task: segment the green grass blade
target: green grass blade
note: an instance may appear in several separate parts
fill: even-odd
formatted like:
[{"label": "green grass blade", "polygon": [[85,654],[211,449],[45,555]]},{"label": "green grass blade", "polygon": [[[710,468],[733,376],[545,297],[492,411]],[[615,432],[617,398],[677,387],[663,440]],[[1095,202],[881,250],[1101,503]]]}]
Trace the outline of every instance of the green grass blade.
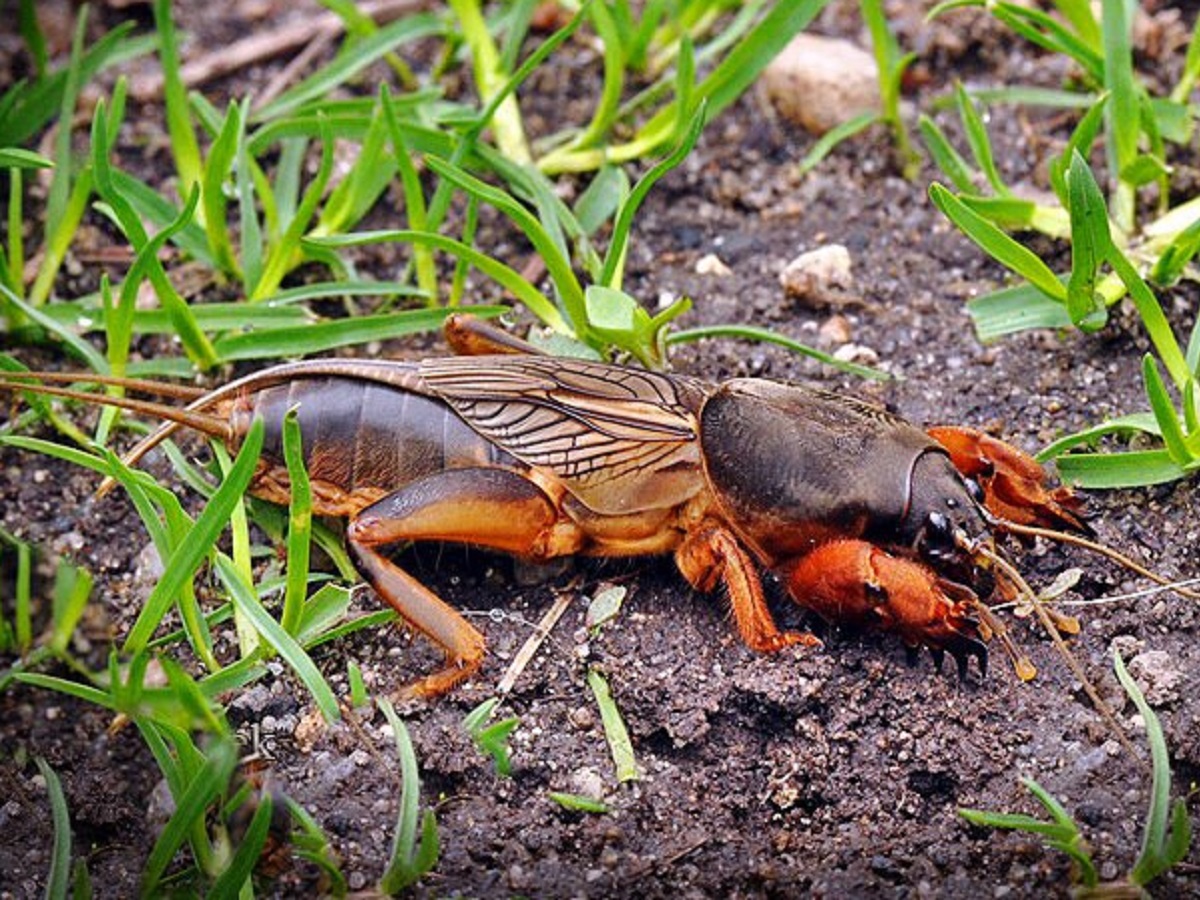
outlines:
[{"label": "green grass blade", "polygon": [[1152,413],[1142,412],[1121,416],[1059,438],[1041,450],[1036,456],[1036,460],[1043,463],[1065,453],[1072,448],[1083,445],[1093,445],[1102,437],[1113,434],[1126,434],[1138,432],[1160,437],[1159,425]]},{"label": "green grass blade", "polygon": [[334,142],[327,120],[322,119],[321,160],[316,174],[306,190],[295,214],[278,240],[272,244],[263,265],[263,273],[255,288],[255,292],[249,298],[251,302],[259,302],[266,296],[277,291],[285,275],[300,259],[301,238],[312,219],[320,202],[332,173]]},{"label": "green grass blade", "polygon": [[421,835],[418,843],[417,834],[420,784],[417,762],[407,729],[388,700],[377,697],[377,704],[384,713],[395,738],[401,770],[402,787],[399,814],[388,865],[379,883],[380,890],[387,894],[395,894],[414,884],[435,865],[439,854],[439,839],[433,811],[428,809],[422,821]]},{"label": "green grass blade", "polygon": [[312,491],[302,452],[302,439],[297,410],[294,406],[285,415],[283,425],[283,451],[288,474],[290,494],[286,565],[287,571],[284,605],[280,624],[288,634],[295,636],[299,628],[307,594],[312,526]]},{"label": "green grass blade", "polygon": [[1086,489],[1114,489],[1147,486],[1179,480],[1187,475],[1187,471],[1179,466],[1165,449],[1108,453],[1068,454],[1056,458],[1056,466],[1060,477],[1065,483],[1073,484]]},{"label": "green grass blade", "polygon": [[484,20],[481,4],[478,0],[447,0],[457,19],[458,29],[470,51],[476,90],[490,112],[488,116],[498,148],[503,155],[519,164],[526,164],[532,160],[516,98],[508,93],[499,104],[493,102],[505,80],[505,74],[501,68],[499,52]]},{"label": "green grass blade", "polygon": [[[1106,138],[1109,172],[1124,173],[1137,156],[1139,133],[1139,102],[1133,67],[1132,30],[1135,4],[1119,0],[1106,0],[1102,5],[1102,22],[1104,57],[1104,85],[1110,96],[1106,111]],[[1126,235],[1134,229],[1135,200],[1133,186],[1122,181],[1118,183],[1111,201],[1111,211],[1114,222]]]},{"label": "green grass blade", "polygon": [[228,866],[214,882],[207,895],[210,898],[237,898],[244,887],[250,886],[250,880],[267,840],[273,812],[273,802],[270,794],[265,791],[258,795],[257,806],[248,825],[238,841],[236,851]]},{"label": "green grass blade", "polygon": [[1144,886],[1183,859],[1188,849],[1190,826],[1185,812],[1181,820],[1177,808],[1173,816],[1171,808],[1171,776],[1169,756],[1161,724],[1136,683],[1127,670],[1119,652],[1115,648],[1113,654],[1114,668],[1121,685],[1135,705],[1144,722],[1152,760],[1152,779],[1151,798],[1144,827],[1142,849],[1128,878],[1135,884]]},{"label": "green grass blade", "polygon": [[1158,369],[1157,363],[1151,354],[1146,354],[1143,358],[1143,380],[1152,411],[1159,426],[1159,430],[1169,454],[1174,461],[1181,466],[1185,466],[1194,461],[1176,411]]},{"label": "green grass blade", "polygon": [[39,169],[52,168],[56,165],[52,160],[36,152],[17,147],[5,147],[0,149],[0,168],[31,169]]},{"label": "green grass blade", "polygon": [[929,186],[929,195],[937,207],[977,245],[995,259],[1026,279],[1050,298],[1062,303],[1066,303],[1066,290],[1055,275],[1036,254],[1017,242],[973,211],[941,184],[934,182]]},{"label": "green grass blade", "polygon": [[440,16],[418,13],[405,16],[381,28],[368,38],[358,42],[351,52],[338,56],[332,63],[298,84],[258,110],[252,117],[255,122],[264,123],[292,114],[309,101],[326,96],[374,62],[400,45],[438,36],[444,32],[444,26]]},{"label": "green grass blade", "polygon": [[1025,330],[1047,328],[1052,329],[1067,328],[1072,324],[1065,305],[1050,298],[1032,285],[1027,283],[999,290],[968,301],[967,308],[979,340],[983,343],[988,343],[1010,334]]},{"label": "green grass blade", "polygon": [[174,598],[185,583],[189,583],[201,562],[216,542],[254,475],[262,445],[264,429],[261,419],[256,419],[249,429],[228,475],[194,524],[187,538],[179,544],[164,567],[164,574],[145,603],[123,646],[123,653],[134,654],[144,649]]},{"label": "green grass blade", "polygon": [[[227,336],[216,339],[215,346],[222,359],[232,361],[306,355],[326,352],[335,348],[437,330],[452,309],[417,309],[379,315],[342,319]],[[500,307],[472,307],[472,312],[486,316],[498,315],[505,310]]]},{"label": "green grass blade", "polygon": [[1067,308],[1073,324],[1084,332],[1093,332],[1103,327],[1107,320],[1107,305],[1097,290],[1097,278],[1101,262],[1114,252],[1104,200],[1088,166],[1076,152],[1071,161],[1066,178],[1071,227],[1072,268],[1067,287]]},{"label": "green grass blade", "polygon": [[0,293],[8,303],[19,309],[25,316],[44,328],[52,335],[61,340],[66,349],[76,358],[97,373],[106,374],[108,366],[107,361],[89,342],[82,339],[70,329],[31,304],[21,299],[6,286],[0,282]]},{"label": "green grass blade", "polygon": [[595,814],[604,814],[610,811],[609,806],[601,800],[576,794],[553,791],[549,791],[546,796],[566,810],[573,812],[581,812]]},{"label": "green grass blade", "polygon": [[[420,177],[413,162],[410,148],[399,125],[396,105],[386,85],[381,85],[379,100],[391,140],[393,152],[405,199],[405,211],[408,227],[415,231],[429,231],[426,204]],[[438,295],[438,277],[431,248],[423,244],[414,244],[412,250],[417,283],[431,305],[435,305]]]},{"label": "green grass blade", "polygon": [[44,759],[37,757],[35,761],[46,786],[50,801],[53,825],[53,841],[50,868],[47,876],[45,894],[46,900],[66,900],[71,879],[71,826],[66,800],[59,777]]},{"label": "green grass blade", "polygon": [[22,177],[20,167],[13,166],[9,168],[9,189],[7,219],[8,235],[7,252],[0,251],[0,283],[4,283],[13,293],[24,296],[24,273],[25,265],[23,227],[24,218]]},{"label": "green grass blade", "polygon": [[159,52],[163,73],[163,92],[170,146],[179,179],[179,194],[186,195],[202,184],[203,170],[198,142],[191,120],[185,86],[181,75],[179,50],[171,8],[171,0],[155,0],[153,9],[159,40]]},{"label": "green grass blade", "polygon": [[600,711],[603,730],[608,743],[615,767],[617,780],[621,782],[640,779],[641,775],[639,771],[628,732],[613,698],[607,681],[596,668],[588,668],[587,681],[593,693]]},{"label": "green grass blade", "polygon": [[[179,219],[179,208],[152,188],[128,173],[118,170],[111,170],[110,175],[113,188],[125,198],[140,217],[161,228]],[[213,269],[219,268],[217,262],[210,252],[204,227],[197,221],[190,220],[173,235],[173,243],[190,256]]]},{"label": "green grass blade", "polygon": [[73,120],[79,92],[82,83],[81,64],[88,17],[88,9],[85,5],[81,10],[75,24],[59,114],[60,127],[56,131],[54,147],[55,170],[47,200],[46,211],[47,231],[54,231],[62,221],[71,189],[72,176],[74,169],[72,157],[72,129],[70,124]]},{"label": "green grass blade", "polygon": [[1000,2],[991,7],[994,16],[1014,31],[1037,45],[1053,52],[1067,55],[1080,64],[1094,83],[1102,83],[1104,79],[1105,60],[1103,56],[1080,39],[1055,19],[1039,9],[1025,7],[1009,2]]},{"label": "green grass blade", "polygon": [[887,380],[893,377],[888,373],[866,366],[836,359],[831,355],[773,331],[755,326],[724,325],[720,326],[706,326],[676,331],[666,337],[667,346],[710,338],[731,338],[772,343],[817,360],[847,373],[876,380]]},{"label": "green grass blade", "polygon": [[803,175],[815,168],[838,145],[881,121],[880,114],[873,112],[863,112],[832,128],[816,141],[807,154],[803,157],[798,166],[798,172]]},{"label": "green grass blade", "polygon": [[[108,156],[107,122],[104,103],[97,104],[92,126],[92,164],[97,189],[114,213],[118,223],[137,252],[143,251],[150,239],[143,224],[127,200],[114,186]],[[211,344],[197,325],[187,305],[172,285],[156,255],[147,258],[147,276],[154,288],[162,305],[172,315],[180,339],[190,358],[203,368],[210,368],[216,363]]]},{"label": "green grass blade", "polygon": [[450,253],[474,266],[509,291],[546,325],[561,334],[571,335],[572,331],[555,305],[531,283],[510,267],[459,241],[438,234],[405,230],[362,232],[312,240],[313,244],[335,248],[355,246],[385,241],[394,241],[423,243]]},{"label": "green grass blade", "polygon": [[687,132],[673,151],[653,166],[635,185],[619,209],[613,228],[613,233],[604,260],[604,265],[599,281],[600,286],[620,289],[629,239],[635,215],[650,190],[658,180],[681,163],[692,150],[704,125],[707,106],[702,102],[691,119]]},{"label": "green grass blade", "polygon": [[216,570],[232,599],[236,608],[249,620],[265,642],[274,649],[295,673],[309,691],[326,722],[336,721],[341,717],[337,701],[332,689],[308,654],[292,636],[265,610],[230,559],[223,554],[217,553]]},{"label": "green grass blade", "polygon": [[975,192],[974,174],[966,161],[952,145],[942,129],[927,115],[921,114],[918,123],[918,129],[925,145],[935,163],[946,177],[951,180],[960,193],[970,194]]},{"label": "green grass blade", "polygon": [[583,131],[571,144],[572,149],[586,149],[601,144],[610,132],[616,120],[624,88],[628,49],[624,43],[612,8],[604,2],[594,2],[589,5],[588,11],[603,48],[603,74],[602,89],[590,122]]},{"label": "green grass blade", "polygon": [[175,797],[176,807],[144,864],[141,891],[143,897],[158,896],[162,876],[178,850],[194,829],[202,829],[205,815],[209,807],[226,789],[234,772],[237,759],[236,745],[231,739],[216,741],[209,749],[209,755],[203,767],[188,783],[182,795]]},{"label": "green grass blade", "polygon": [[1144,326],[1156,350],[1177,388],[1182,392],[1190,377],[1189,367],[1159,302],[1135,268],[1121,252],[1114,248],[1109,258],[1109,264],[1127,288]]},{"label": "green grass blade", "polygon": [[241,107],[236,103],[231,103],[204,165],[201,187],[201,194],[203,201],[204,225],[210,249],[221,271],[236,276],[239,272],[226,217],[227,200],[224,187],[236,157],[239,136],[242,132]]},{"label": "green grass blade", "polygon": [[545,263],[549,275],[557,290],[576,336],[583,340],[587,340],[588,328],[583,289],[572,268],[571,263],[542,223],[517,201],[502,191],[476,178],[453,163],[429,156],[426,161],[430,169],[444,179],[454,184],[472,196],[495,207],[509,217],[521,230]]},{"label": "green grass blade", "polygon": [[1011,193],[1003,181],[996,167],[989,136],[975,103],[960,81],[955,89],[957,107],[969,146],[976,163],[995,192],[1002,196]]}]

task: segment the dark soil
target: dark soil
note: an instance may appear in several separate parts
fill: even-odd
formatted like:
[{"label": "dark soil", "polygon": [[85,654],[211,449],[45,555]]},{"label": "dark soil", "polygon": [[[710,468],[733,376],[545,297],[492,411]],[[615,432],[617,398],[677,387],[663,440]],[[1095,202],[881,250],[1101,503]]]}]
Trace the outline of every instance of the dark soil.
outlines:
[{"label": "dark soil", "polygon": [[[502,556],[426,547],[402,558],[410,570],[481,625],[491,651],[480,678],[407,718],[421,765],[424,800],[436,804],[443,853],[419,890],[432,896],[703,896],[1066,897],[1072,880],[1067,858],[1025,835],[977,830],[956,815],[960,806],[1040,813],[1018,779],[1033,776],[1078,817],[1104,879],[1122,876],[1138,853],[1150,785],[1147,769],[1124,753],[1046,637],[1030,620],[1007,619],[1040,675],[1022,685],[997,650],[987,677],[938,674],[927,657],[912,667],[894,637],[833,631],[780,604],[780,620],[822,631],[825,648],[759,656],[742,646],[721,599],[692,593],[667,560],[588,562],[531,583]],[[654,191],[637,224],[627,287],[647,301],[686,294],[697,301],[684,325],[753,322],[816,344],[833,316],[898,379],[884,383],[858,381],[774,348],[719,342],[679,349],[675,369],[711,378],[758,375],[809,381],[885,402],[916,422],[975,424],[1031,451],[1063,433],[1144,406],[1139,371],[1145,341],[1135,321],[1121,314],[1098,336],[1031,333],[984,348],[973,337],[963,304],[1004,279],[926,200],[929,169],[911,182],[897,176],[884,135],[873,134],[845,146],[806,178],[794,166],[812,142],[750,95],[710,125],[694,155]],[[64,780],[77,854],[84,854],[98,895],[131,896],[163,817],[157,769],[134,728],[113,729],[111,715],[58,694],[16,686],[0,694],[0,896],[40,897],[52,850],[49,803],[31,758],[44,756]],[[302,803],[329,835],[353,889],[373,886],[384,868],[397,813],[399,770],[382,718],[322,729],[308,696],[281,667],[231,702],[228,714],[277,787]],[[91,501],[95,478],[47,458],[0,449],[0,527],[89,569],[98,581],[75,650],[99,667],[154,583],[141,551],[150,542],[124,498]],[[1177,786],[1200,780],[1200,625],[1196,603],[1161,594],[1078,610],[1083,626],[1071,649],[1140,747],[1145,735],[1111,673],[1113,647],[1132,659],[1165,729]],[[960,77],[986,83],[1055,82],[1062,74],[980,17],[923,27],[916,4],[895,4],[903,44],[921,49],[922,108]],[[1200,508],[1195,482],[1089,497],[1099,538],[1174,576],[1200,573]],[[512,778],[498,778],[459,727],[464,713],[486,698],[535,623],[563,589],[577,595],[502,709],[518,717]],[[392,693],[438,661],[426,644],[387,628],[322,648],[317,661],[342,693],[348,661],[357,662],[373,692]],[[856,303],[839,310],[800,307],[779,288],[778,272],[798,251],[842,243],[853,255]],[[1009,183],[1036,189],[1046,154],[1064,137],[1064,120],[1004,108],[989,123]],[[1075,596],[1088,600],[1145,585],[1082,551],[1040,545],[1012,549],[1024,574],[1039,587],[1069,566],[1084,569]],[[585,672],[590,665],[605,672],[630,732],[643,778],[618,785]],[[232,3],[189,4],[182,24],[196,37],[189,54],[285,15],[268,2],[253,22]],[[587,599],[606,580],[630,588],[621,616],[593,637],[583,628]],[[132,137],[160,130],[160,113],[147,106],[123,137],[122,163],[151,171],[169,166]],[[1153,886],[1156,898],[1200,895],[1200,850]],[[546,792],[599,793],[611,810],[602,816],[565,811]],[[1184,286],[1163,299],[1181,333],[1197,318],[1196,291]],[[853,3],[822,17],[817,30],[861,39]],[[313,892],[315,874],[301,865],[273,883],[278,895]],[[1155,72],[1172,72],[1179,61],[1161,48],[1141,60]],[[696,261],[717,253],[733,274],[698,275]],[[255,69],[220,87],[241,93],[271,74]],[[1191,28],[1170,10],[1154,20],[1169,36]],[[45,350],[23,353],[30,365],[62,365]],[[99,270],[82,264],[74,277],[94,284]],[[11,591],[11,569],[0,567],[0,586]]]}]

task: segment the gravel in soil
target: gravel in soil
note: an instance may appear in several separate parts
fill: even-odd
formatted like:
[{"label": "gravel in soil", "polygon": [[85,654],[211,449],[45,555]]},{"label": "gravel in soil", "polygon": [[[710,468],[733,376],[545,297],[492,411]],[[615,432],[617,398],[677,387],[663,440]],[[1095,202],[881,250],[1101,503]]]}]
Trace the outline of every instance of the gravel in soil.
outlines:
[{"label": "gravel in soil", "polygon": [[[1040,669],[1036,681],[1021,685],[996,651],[987,677],[938,674],[927,657],[909,666],[903,646],[885,635],[837,632],[779,603],[781,621],[822,631],[826,647],[761,657],[741,646],[721,599],[692,593],[666,560],[590,561],[531,581],[507,559],[475,551],[421,547],[401,559],[407,568],[479,623],[490,645],[481,676],[437,704],[408,710],[426,801],[436,804],[443,855],[417,893],[439,896],[1067,896],[1068,861],[1025,835],[974,830],[955,813],[959,806],[1039,812],[1017,779],[1034,776],[1080,820],[1104,878],[1119,877],[1137,855],[1150,782],[1144,768],[1124,754],[1048,641],[1028,620],[1010,620],[1015,637]],[[1145,342],[1135,323],[1119,317],[1098,336],[1031,333],[983,348],[973,338],[962,303],[996,286],[1003,276],[931,208],[922,191],[932,172],[908,183],[894,175],[886,142],[866,138],[840,150],[814,174],[798,179],[794,164],[810,144],[750,95],[710,125],[693,157],[656,189],[637,224],[627,285],[639,297],[691,295],[697,305],[686,325],[752,321],[816,343],[823,333],[863,349],[899,378],[882,384],[852,380],[775,349],[716,342],[679,350],[675,369],[712,378],[751,375],[803,379],[883,402],[917,421],[976,424],[1032,451],[1056,435],[1144,405],[1138,372]],[[105,712],[61,696],[14,685],[0,695],[0,896],[33,897],[43,892],[51,843],[50,807],[31,758],[44,756],[63,779],[76,843],[100,896],[130,896],[165,812],[155,766],[133,728],[114,729]],[[381,717],[320,729],[312,703],[280,666],[232,701],[228,713],[247,746],[267,761],[270,782],[302,803],[329,834],[353,890],[373,887],[384,867],[399,800],[396,754]],[[93,478],[56,461],[0,449],[0,526],[95,573],[94,602],[74,649],[101,666],[110,640],[126,631],[155,574],[136,515],[119,496],[92,502]],[[1138,745],[1143,732],[1110,671],[1113,646],[1130,658],[1164,725],[1178,787],[1200,779],[1200,654],[1195,603],[1164,595],[1081,609],[1082,630],[1071,648]],[[1194,482],[1090,497],[1099,537],[1175,576],[1200,573],[1200,507]],[[536,622],[563,588],[579,594],[503,706],[516,717],[512,778],[498,778],[459,727],[464,714],[486,697]],[[371,691],[390,693],[438,662],[426,644],[386,628],[325,647],[317,661],[340,692],[349,660],[360,665]],[[1019,80],[1037,61],[995,29],[971,43],[942,26],[922,33],[923,71],[941,87],[968,61],[997,83]],[[836,309],[800,307],[779,288],[778,273],[796,254],[829,243],[844,244],[852,257],[856,302]],[[1023,573],[1040,587],[1069,565],[1084,569],[1076,594],[1090,600],[1142,585],[1084,552],[1040,544],[1013,548]],[[631,735],[642,779],[618,785],[585,674],[590,665],[605,672]],[[1039,168],[1044,123],[1014,111],[990,122],[1007,178],[1028,184]],[[585,599],[603,581],[630,588],[620,616],[593,635],[584,627]],[[1156,898],[1200,894],[1200,855],[1194,848],[1187,862],[1155,884]],[[547,798],[548,790],[601,796],[611,810],[601,816],[568,811]],[[312,891],[317,875],[302,865],[281,875],[271,890],[281,895]],[[1165,297],[1178,329],[1197,317],[1196,291],[1186,288]],[[821,20],[827,30],[857,34],[847,3]],[[696,261],[716,254],[731,273],[697,275]],[[194,34],[211,22],[195,11]]]}]

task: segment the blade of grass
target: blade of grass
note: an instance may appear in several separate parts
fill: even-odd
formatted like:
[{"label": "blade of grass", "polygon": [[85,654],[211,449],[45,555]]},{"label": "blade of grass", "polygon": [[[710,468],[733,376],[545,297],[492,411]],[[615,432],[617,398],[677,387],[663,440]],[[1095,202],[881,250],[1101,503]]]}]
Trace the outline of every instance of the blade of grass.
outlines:
[{"label": "blade of grass", "polygon": [[442,35],[446,28],[439,15],[419,13],[405,16],[380,29],[368,38],[359,41],[351,52],[339,56],[330,64],[257,110],[251,118],[258,123],[270,122],[291,114],[310,101],[325,97],[377,60],[400,45]]},{"label": "blade of grass", "polygon": [[154,896],[158,894],[161,879],[176,853],[193,829],[201,829],[208,808],[226,789],[234,772],[237,759],[236,745],[230,738],[215,742],[209,749],[208,757],[202,768],[189,780],[183,794],[175,796],[175,809],[151,851],[143,867],[141,891],[143,896]]},{"label": "blade of grass", "polygon": [[876,380],[888,380],[894,376],[881,370],[837,359],[829,354],[767,329],[755,326],[721,325],[679,330],[668,335],[666,341],[668,346],[703,339],[725,337],[777,344],[802,355],[810,357],[844,372]]},{"label": "blade of grass", "polygon": [[53,823],[53,841],[50,866],[46,882],[45,897],[51,900],[66,900],[71,879],[71,825],[66,800],[59,777],[43,758],[36,756],[35,761],[46,787],[49,796]]},{"label": "blade of grass", "polygon": [[196,569],[215,543],[255,472],[263,441],[264,428],[261,419],[256,419],[249,429],[228,475],[193,526],[187,540],[180,543],[164,567],[164,574],[144,605],[123,645],[123,651],[130,654],[136,653],[144,648],[168,609],[171,602],[185,582],[190,582]]},{"label": "blade of grass", "polygon": [[512,268],[461,242],[438,234],[405,230],[362,232],[316,239],[311,242],[325,247],[340,248],[387,241],[424,243],[465,260],[509,291],[545,324],[561,334],[570,336],[573,332],[555,305],[532,284]]},{"label": "blade of grass", "polygon": [[641,778],[627,730],[612,695],[607,681],[595,667],[588,669],[587,682],[593,693],[600,711],[603,730],[610,749],[619,783]]},{"label": "blade of grass", "polygon": [[180,71],[179,49],[171,9],[171,0],[154,0],[153,11],[159,42],[158,46],[163,73],[163,93],[169,142],[179,181],[179,194],[185,197],[202,184],[203,170],[198,142],[190,117],[185,86]]},{"label": "blade of grass", "polygon": [[1142,372],[1146,393],[1160,433],[1171,459],[1182,467],[1187,465],[1193,461],[1193,455],[1190,450],[1176,411],[1158,369],[1158,365],[1151,353],[1143,356]]},{"label": "blade of grass", "polygon": [[289,635],[297,635],[304,609],[307,592],[312,525],[312,492],[302,452],[302,438],[298,418],[297,407],[292,407],[285,415],[283,425],[283,451],[288,474],[290,498],[286,564],[287,570],[285,594],[281,625]]},{"label": "blade of grass", "polygon": [[227,199],[224,187],[236,158],[239,136],[242,132],[242,107],[236,103],[230,103],[218,134],[211,147],[203,168],[201,184],[201,194],[203,201],[203,223],[211,251],[221,271],[240,278],[240,273],[226,219]]},{"label": "blade of grass", "polygon": [[214,882],[207,896],[214,898],[237,898],[245,887],[250,887],[250,879],[266,845],[274,809],[271,795],[265,791],[258,795],[257,806],[249,823],[237,842],[237,848],[229,864]]},{"label": "blade of grass", "polygon": [[1076,152],[1071,161],[1066,178],[1071,227],[1072,268],[1067,287],[1067,308],[1073,324],[1085,333],[1099,330],[1107,322],[1107,306],[1097,290],[1097,278],[1101,262],[1114,252],[1104,200],[1083,158]]},{"label": "blade of grass", "polygon": [[1112,453],[1068,454],[1056,458],[1056,466],[1060,477],[1065,483],[1074,484],[1087,489],[1111,489],[1137,487],[1166,483],[1184,478],[1188,473],[1173,460],[1166,449]]},{"label": "blade of grass", "polygon": [[[1113,173],[1124,173],[1137,156],[1139,129],[1138,99],[1133,70],[1132,30],[1135,5],[1124,0],[1107,0],[1102,5],[1101,19],[1104,55],[1104,87],[1111,94],[1106,109],[1106,126],[1105,131],[1109,170]],[[1135,197],[1133,186],[1123,180],[1118,182],[1111,198],[1111,213],[1116,226],[1127,235],[1133,230]]]},{"label": "blade of grass", "polygon": [[598,282],[601,286],[619,289],[623,280],[623,271],[634,217],[650,190],[659,179],[679,165],[693,149],[705,122],[707,105],[703,101],[691,118],[687,132],[674,150],[652,167],[635,185],[621,206],[614,221],[612,238],[604,258],[604,265]]},{"label": "blade of grass", "polygon": [[929,188],[929,194],[935,205],[973,241],[992,257],[1026,279],[1050,298],[1065,304],[1067,292],[1057,277],[1036,254],[1014,240],[974,212],[942,185],[934,181]]},{"label": "blade of grass", "polygon": [[434,811],[427,809],[421,823],[421,836],[418,844],[417,833],[420,787],[417,761],[407,729],[388,700],[381,697],[375,701],[385,715],[395,739],[401,770],[402,783],[399,814],[388,865],[379,883],[380,890],[388,894],[395,894],[414,884],[435,865],[439,854],[438,832]]},{"label": "blade of grass", "polygon": [[[445,309],[415,309],[375,316],[364,316],[227,336],[217,339],[214,346],[224,361],[231,361],[305,355],[324,352],[335,348],[373,341],[384,340],[436,330],[453,310]],[[489,317],[507,311],[505,307],[471,307],[471,312]]]},{"label": "blade of grass", "polygon": [[277,291],[286,273],[300,260],[301,238],[312,219],[333,171],[333,159],[334,142],[332,132],[327,121],[322,117],[321,159],[316,174],[306,190],[294,216],[277,242],[272,244],[263,264],[263,273],[249,298],[250,302],[260,302],[267,296]]},{"label": "blade of grass", "polygon": [[1142,849],[1128,879],[1136,885],[1146,885],[1185,857],[1190,843],[1190,825],[1184,799],[1177,799],[1172,811],[1171,796],[1171,775],[1168,751],[1160,722],[1135,681],[1130,675],[1118,650],[1113,648],[1114,668],[1119,681],[1141,715],[1146,731],[1152,759],[1152,777],[1151,798],[1144,827]]},{"label": "blade of grass", "polygon": [[295,639],[266,611],[240,573],[229,558],[218,552],[216,564],[217,573],[237,608],[244,614],[265,641],[286,662],[309,691],[326,722],[335,722],[341,717],[335,694],[311,658]]}]

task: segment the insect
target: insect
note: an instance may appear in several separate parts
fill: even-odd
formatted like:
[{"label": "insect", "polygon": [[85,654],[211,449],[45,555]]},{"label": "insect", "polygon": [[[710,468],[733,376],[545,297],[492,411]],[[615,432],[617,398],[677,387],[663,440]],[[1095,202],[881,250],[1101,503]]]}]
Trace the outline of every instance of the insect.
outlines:
[{"label": "insect", "polygon": [[[570,554],[623,557],[671,553],[687,582],[705,593],[724,585],[739,634],[748,646],[761,653],[821,642],[811,633],[779,629],[765,600],[762,572],[773,572],[793,601],[829,620],[890,630],[910,646],[953,655],[963,671],[971,657],[987,663],[980,603],[997,590],[993,532],[1019,526],[1086,530],[1078,500],[1066,487],[1051,488],[1043,468],[1019,450],[967,427],[923,430],[874,405],[835,393],[761,379],[736,379],[717,384],[690,377],[540,355],[532,347],[463,315],[448,321],[447,338],[462,355],[419,362],[329,359],[280,364],[208,392],[130,379],[35,373],[0,376],[0,386],[114,405],[164,418],[166,423],[128,454],[130,464],[182,425],[237,446],[256,416],[265,422],[265,443],[250,493],[281,504],[289,500],[288,474],[282,460],[282,419],[296,405],[316,514],[346,518],[345,541],[359,573],[404,620],[445,652],[445,666],[406,688],[412,695],[439,696],[476,672],[485,656],[484,638],[466,619],[388,557],[388,549],[409,541],[460,541],[539,561]],[[185,406],[93,394],[45,383],[86,381],[192,400]]]}]

